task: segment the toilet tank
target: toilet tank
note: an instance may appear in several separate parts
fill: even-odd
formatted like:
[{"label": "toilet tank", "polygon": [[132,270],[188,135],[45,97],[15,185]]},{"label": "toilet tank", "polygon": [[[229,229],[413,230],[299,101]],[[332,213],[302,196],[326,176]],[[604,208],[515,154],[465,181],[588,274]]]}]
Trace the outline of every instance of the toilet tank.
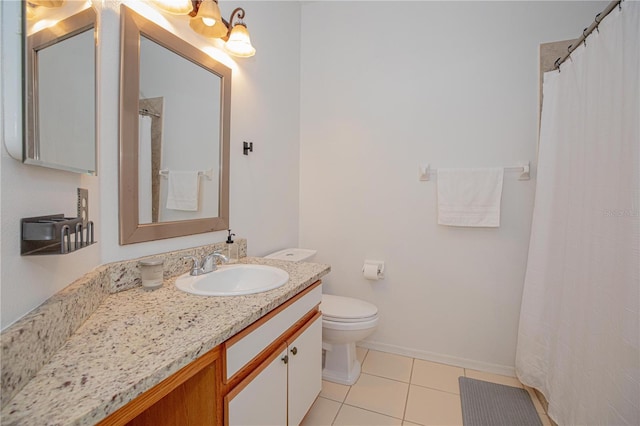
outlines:
[{"label": "toilet tank", "polygon": [[316,250],[297,248],[288,248],[269,254],[265,258],[281,260],[292,261],[311,261],[317,252]]}]

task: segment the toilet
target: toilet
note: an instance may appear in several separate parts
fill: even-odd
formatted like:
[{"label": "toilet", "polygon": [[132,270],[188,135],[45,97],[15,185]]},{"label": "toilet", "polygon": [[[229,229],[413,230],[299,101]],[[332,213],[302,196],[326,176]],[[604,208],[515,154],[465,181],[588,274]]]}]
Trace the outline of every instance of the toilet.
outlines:
[{"label": "toilet", "polygon": [[[360,374],[361,366],[356,356],[356,342],[363,340],[371,334],[376,329],[378,322],[378,314],[376,306],[365,301],[353,298],[323,294],[320,309],[322,313],[322,323],[323,369],[322,376],[324,380],[346,385],[351,385],[356,382]],[[291,248],[273,253],[264,257],[273,259],[295,261],[310,261],[316,254],[315,250]]]}]

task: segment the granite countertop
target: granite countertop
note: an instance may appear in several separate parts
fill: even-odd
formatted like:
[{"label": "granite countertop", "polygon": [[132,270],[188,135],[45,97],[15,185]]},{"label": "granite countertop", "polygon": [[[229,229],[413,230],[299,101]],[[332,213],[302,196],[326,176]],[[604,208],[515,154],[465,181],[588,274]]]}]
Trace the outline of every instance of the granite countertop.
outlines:
[{"label": "granite countertop", "polygon": [[175,278],[166,280],[161,288],[153,291],[146,291],[139,287],[110,295],[53,356],[50,360],[1,411],[2,425],[90,425],[99,421],[266,314],[328,273],[331,268],[327,265],[247,257],[238,262],[271,265],[286,270],[290,277],[289,282],[277,289],[252,295],[228,297],[196,296],[179,290],[174,286]]}]

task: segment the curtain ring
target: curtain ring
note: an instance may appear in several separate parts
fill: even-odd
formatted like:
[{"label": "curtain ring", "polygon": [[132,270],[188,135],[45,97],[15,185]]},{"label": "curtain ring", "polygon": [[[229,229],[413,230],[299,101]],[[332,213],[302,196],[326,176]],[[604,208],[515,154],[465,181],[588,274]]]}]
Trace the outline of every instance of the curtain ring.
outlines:
[{"label": "curtain ring", "polygon": [[560,71],[560,64],[561,66],[560,62],[561,58],[559,56],[559,59],[558,57],[554,63],[554,67],[558,70],[559,73]]},{"label": "curtain ring", "polygon": [[596,13],[595,19],[594,19],[596,23],[596,27],[595,28],[598,33],[599,33],[599,26],[600,20],[598,19],[601,14],[602,13],[598,13],[597,15]]}]

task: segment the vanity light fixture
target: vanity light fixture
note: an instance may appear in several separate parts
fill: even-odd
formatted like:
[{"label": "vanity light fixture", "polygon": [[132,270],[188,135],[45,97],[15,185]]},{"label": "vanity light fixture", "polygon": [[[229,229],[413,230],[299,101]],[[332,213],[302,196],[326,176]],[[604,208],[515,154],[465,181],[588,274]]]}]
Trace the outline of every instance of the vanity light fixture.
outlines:
[{"label": "vanity light fixture", "polygon": [[51,8],[61,7],[64,2],[64,0],[27,0],[27,4],[30,5],[35,6],[39,6]]},{"label": "vanity light fixture", "polygon": [[228,32],[228,29],[222,19],[220,10],[217,3],[213,0],[204,0],[200,2],[196,15],[190,19],[190,25],[193,30],[202,35],[209,38],[222,38],[226,36]]},{"label": "vanity light fixture", "polygon": [[41,7],[48,8],[57,8],[62,6],[65,0],[27,0],[26,3],[26,18],[29,20],[36,19],[38,14],[37,9]]},{"label": "vanity light fixture", "polygon": [[231,55],[239,57],[250,57],[255,55],[256,49],[252,46],[247,26],[243,21],[245,14],[244,9],[239,7],[233,10],[229,22],[222,18],[217,0],[149,0],[158,7],[172,14],[187,14],[191,16],[189,25],[195,32],[209,38],[219,38],[225,41],[224,49]]},{"label": "vanity light fixture", "polygon": [[232,14],[229,22],[232,23],[234,15],[238,12],[238,21],[231,29],[224,47],[227,52],[235,56],[242,57],[249,57],[254,56],[256,51],[251,43],[249,33],[246,26],[242,20],[245,13],[243,9],[237,7]]}]

